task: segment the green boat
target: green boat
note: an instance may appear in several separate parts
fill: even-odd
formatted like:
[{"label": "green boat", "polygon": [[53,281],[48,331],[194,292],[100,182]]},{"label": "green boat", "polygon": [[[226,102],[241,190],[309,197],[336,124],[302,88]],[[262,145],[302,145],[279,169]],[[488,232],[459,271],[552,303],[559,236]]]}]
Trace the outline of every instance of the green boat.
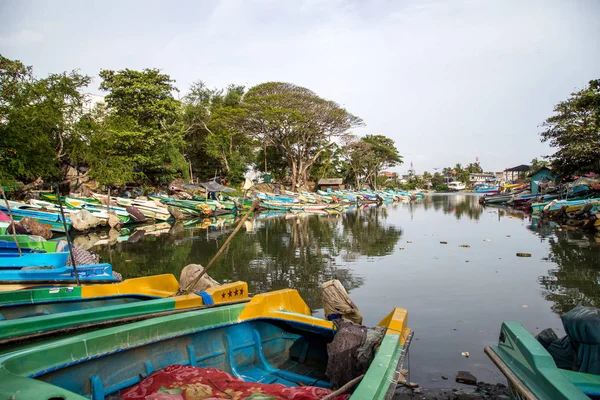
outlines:
[{"label": "green boat", "polygon": [[[57,242],[51,241],[47,241],[43,238],[38,236],[22,235],[16,235],[17,242],[21,248],[26,248],[44,251],[47,252],[55,252],[56,250]],[[14,243],[15,241],[15,236],[3,234],[4,235],[0,235],[0,241],[4,241]]]},{"label": "green boat", "polygon": [[[173,367],[220,370],[232,375],[235,381],[213,389],[222,392],[233,391],[227,386],[242,382],[250,382],[256,384],[281,384],[294,390],[310,385],[311,389],[331,387],[324,372],[327,365],[327,344],[332,341],[335,333],[332,322],[312,316],[309,308],[295,290],[288,289],[257,295],[248,303],[220,305],[198,310],[163,316],[44,342],[5,349],[0,358],[0,398],[29,399],[97,400],[120,395],[123,390],[139,383],[150,375]],[[407,310],[396,308],[379,324],[387,329],[373,360],[352,394],[350,399],[392,399],[412,333],[406,326]],[[197,385],[198,381],[188,382],[170,382],[166,391],[181,385]],[[164,393],[162,386],[158,391]]]},{"label": "green boat", "polygon": [[536,339],[518,322],[504,322],[502,325],[498,345],[485,348],[485,352],[507,378],[512,399],[577,400],[600,400],[600,327],[599,310],[594,311],[596,316],[590,322],[581,318],[583,307],[579,307],[562,316],[567,337],[544,343],[542,339]]}]

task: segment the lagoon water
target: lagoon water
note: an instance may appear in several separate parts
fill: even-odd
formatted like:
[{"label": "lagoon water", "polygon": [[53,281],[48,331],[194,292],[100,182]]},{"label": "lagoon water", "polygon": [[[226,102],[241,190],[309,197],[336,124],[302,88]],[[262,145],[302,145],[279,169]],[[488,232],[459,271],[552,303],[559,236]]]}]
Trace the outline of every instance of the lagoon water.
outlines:
[{"label": "lagoon water", "polygon": [[[363,315],[365,325],[375,325],[396,306],[409,309],[409,325],[415,332],[405,368],[410,369],[410,380],[428,388],[458,387],[454,380],[457,371],[466,369],[485,382],[504,382],[503,377],[483,352],[484,346],[496,344],[501,323],[506,320],[520,321],[532,334],[550,326],[563,334],[559,315],[578,304],[600,306],[600,239],[582,233],[538,225],[522,215],[497,208],[483,208],[478,203],[476,194],[429,195],[421,202],[354,209],[339,215],[308,215],[286,216],[265,214],[246,224],[211,270],[210,275],[220,281],[245,280],[252,293],[291,287],[297,289],[317,315],[323,315],[319,292],[319,284],[334,278],[342,282]],[[230,218],[216,221],[208,220],[171,226],[159,225],[128,237],[115,238],[92,248],[126,278],[164,273],[178,274],[185,265],[195,263],[206,265],[235,226]],[[528,258],[516,257],[517,252],[532,253]],[[468,359],[461,352],[469,352]]]}]

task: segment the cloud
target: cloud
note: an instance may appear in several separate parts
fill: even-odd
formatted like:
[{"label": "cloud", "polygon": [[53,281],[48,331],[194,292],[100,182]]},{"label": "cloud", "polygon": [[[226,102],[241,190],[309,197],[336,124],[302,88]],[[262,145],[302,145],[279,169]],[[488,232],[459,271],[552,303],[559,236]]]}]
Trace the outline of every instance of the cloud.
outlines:
[{"label": "cloud", "polygon": [[44,37],[41,33],[32,30],[26,29],[22,29],[22,30],[2,36],[0,36],[0,46],[13,47],[18,47],[27,46],[38,43],[43,41]]}]

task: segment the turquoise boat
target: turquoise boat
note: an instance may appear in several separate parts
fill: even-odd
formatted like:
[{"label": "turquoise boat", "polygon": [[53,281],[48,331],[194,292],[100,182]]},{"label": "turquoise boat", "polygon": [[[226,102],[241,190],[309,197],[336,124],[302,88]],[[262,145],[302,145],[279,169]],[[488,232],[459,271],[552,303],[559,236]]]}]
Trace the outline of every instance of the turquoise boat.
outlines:
[{"label": "turquoise boat", "polygon": [[[146,320],[34,344],[5,349],[0,358],[0,398],[29,399],[97,400],[120,395],[123,390],[137,384],[155,372],[174,367],[214,368],[231,374],[235,380],[260,384],[281,384],[291,388],[311,387],[327,388],[331,385],[324,372],[327,365],[327,344],[332,341],[335,334],[332,322],[313,317],[309,308],[295,290],[288,289],[257,295],[248,303],[221,305]],[[386,328],[385,335],[365,375],[355,388],[350,399],[392,399],[412,333],[407,326],[407,310],[396,308],[379,323]],[[222,384],[218,390],[226,393],[233,390]],[[175,386],[187,383],[173,382]]]},{"label": "turquoise boat", "polygon": [[[171,313],[177,313],[217,304],[249,301],[247,283],[240,281],[222,285],[197,293],[177,295],[179,284],[173,275],[166,274],[147,277],[136,278],[117,283],[69,287],[58,287],[0,292],[0,346],[13,342],[21,342],[35,338],[72,332],[83,328],[87,329],[144,319]],[[227,296],[233,291],[235,295]]]},{"label": "turquoise boat", "polygon": [[[569,360],[566,356],[560,361],[556,361],[541,342],[532,336],[519,322],[503,322],[501,329],[498,345],[485,348],[485,352],[507,378],[512,399],[573,400],[600,400],[600,353],[598,349],[600,344],[600,328],[597,319],[594,324],[585,324],[580,321],[572,325],[572,334],[579,336],[582,341],[576,344],[572,341],[567,343],[567,348],[574,352],[574,360]],[[564,344],[563,339],[556,339],[560,344],[553,347],[553,352],[562,351]],[[572,368],[578,361],[581,365],[577,371]],[[557,362],[562,362],[561,368],[557,367]],[[568,313],[563,316],[563,322],[566,326],[564,318]],[[580,372],[583,368],[587,372]],[[565,328],[568,333],[570,328]]]},{"label": "turquoise boat", "polygon": [[39,252],[49,252],[47,253],[55,252],[58,242],[51,241],[47,241],[43,238],[38,236],[29,235],[10,235],[0,234],[0,247],[5,243],[15,243],[15,236],[18,244],[22,248],[24,248],[38,251]]}]

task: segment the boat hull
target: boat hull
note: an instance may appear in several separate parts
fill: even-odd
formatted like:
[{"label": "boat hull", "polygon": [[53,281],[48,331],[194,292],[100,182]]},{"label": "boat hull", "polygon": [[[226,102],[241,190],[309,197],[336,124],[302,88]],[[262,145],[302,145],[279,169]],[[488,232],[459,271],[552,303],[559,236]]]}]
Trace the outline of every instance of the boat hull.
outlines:
[{"label": "boat hull", "polygon": [[[331,341],[334,333],[332,323],[312,316],[309,308],[295,290],[283,290],[256,296],[247,304],[227,305],[155,318],[69,337],[38,345],[34,344],[6,352],[0,356],[0,395],[7,398],[18,393],[21,398],[48,398],[48,394],[68,400],[91,398],[101,399],[137,383],[145,376],[173,364],[218,368],[248,382],[279,383],[289,386],[311,386],[328,387],[329,383],[324,373],[327,359],[327,343]],[[406,326],[406,310],[396,309],[380,323],[387,327],[386,334],[369,369],[353,394],[351,399],[389,399],[393,394],[401,364],[411,333]]]},{"label": "boat hull", "polygon": [[564,370],[557,367],[552,357],[544,348],[521,324],[514,322],[504,322],[501,328],[500,339],[497,346],[486,347],[485,352],[508,379],[512,399],[590,400],[586,393],[597,396],[600,391],[600,376]]}]

